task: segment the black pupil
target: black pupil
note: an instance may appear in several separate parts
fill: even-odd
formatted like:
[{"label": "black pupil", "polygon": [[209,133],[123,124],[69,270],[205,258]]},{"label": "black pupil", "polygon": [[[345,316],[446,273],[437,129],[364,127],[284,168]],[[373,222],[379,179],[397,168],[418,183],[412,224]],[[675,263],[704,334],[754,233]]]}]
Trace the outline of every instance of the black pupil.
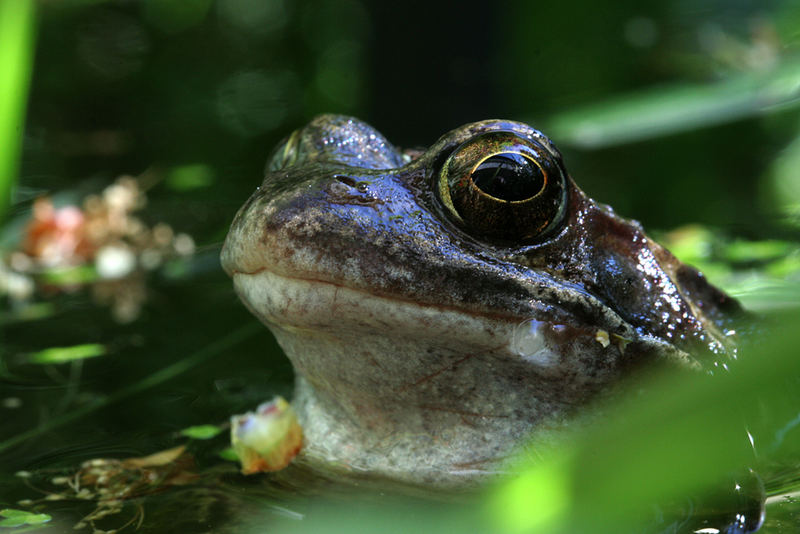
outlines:
[{"label": "black pupil", "polygon": [[472,172],[472,182],[483,192],[498,199],[509,201],[517,201],[529,199],[540,192],[545,182],[545,178],[540,168],[529,159],[519,154],[511,153],[502,153],[486,159]]}]

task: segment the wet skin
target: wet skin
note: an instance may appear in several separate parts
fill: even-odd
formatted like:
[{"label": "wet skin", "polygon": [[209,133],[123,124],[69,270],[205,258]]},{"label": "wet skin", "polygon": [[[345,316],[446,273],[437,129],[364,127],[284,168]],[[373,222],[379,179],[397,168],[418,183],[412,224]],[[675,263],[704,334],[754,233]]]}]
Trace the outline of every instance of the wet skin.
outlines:
[{"label": "wet skin", "polygon": [[348,117],[324,115],[293,134],[273,152],[263,183],[236,215],[222,253],[222,262],[244,304],[270,328],[296,369],[297,385],[294,403],[306,434],[306,454],[355,470],[425,484],[458,484],[491,473],[518,443],[533,431],[542,435],[569,423],[586,403],[635,366],[661,360],[695,368],[727,358],[735,351],[731,323],[739,305],[645,235],[639,223],[618,217],[612,209],[587,197],[567,174],[560,153],[542,133],[522,123],[492,120],[465,125],[448,133],[427,150],[400,152],[368,125]]}]

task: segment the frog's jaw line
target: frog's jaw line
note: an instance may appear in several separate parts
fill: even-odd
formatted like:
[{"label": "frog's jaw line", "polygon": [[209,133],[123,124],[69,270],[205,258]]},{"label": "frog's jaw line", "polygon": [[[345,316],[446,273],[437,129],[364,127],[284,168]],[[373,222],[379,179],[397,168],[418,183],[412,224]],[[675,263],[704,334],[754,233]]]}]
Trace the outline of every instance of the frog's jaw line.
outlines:
[{"label": "frog's jaw line", "polygon": [[[234,273],[234,286],[251,311],[269,326],[297,371],[299,387],[296,405],[311,452],[361,470],[405,480],[443,485],[457,484],[497,469],[497,460],[506,457],[534,429],[559,427],[573,414],[574,408],[619,378],[622,353],[616,345],[603,346],[591,336],[576,335],[568,344],[548,344],[559,351],[539,356],[548,365],[538,365],[511,349],[518,322],[390,299],[326,282],[289,278],[264,269],[250,274]],[[458,399],[458,404],[442,404],[438,399]]]},{"label": "frog's jaw line", "polygon": [[[252,312],[269,326],[276,326],[288,328],[340,329],[346,326],[340,319],[356,320],[370,318],[374,324],[350,325],[354,329],[375,326],[392,327],[399,321],[413,323],[409,328],[427,329],[430,325],[430,317],[444,318],[442,335],[447,332],[449,325],[471,327],[476,332],[475,339],[484,339],[483,327],[486,320],[511,325],[519,323],[514,317],[495,314],[479,314],[451,306],[420,304],[405,299],[387,297],[324,280],[310,278],[286,276],[278,274],[267,268],[261,268],[250,272],[231,270],[235,291]],[[473,321],[463,325],[456,318],[469,317]],[[331,321],[332,315],[341,321]],[[315,322],[314,317],[321,319]]]}]

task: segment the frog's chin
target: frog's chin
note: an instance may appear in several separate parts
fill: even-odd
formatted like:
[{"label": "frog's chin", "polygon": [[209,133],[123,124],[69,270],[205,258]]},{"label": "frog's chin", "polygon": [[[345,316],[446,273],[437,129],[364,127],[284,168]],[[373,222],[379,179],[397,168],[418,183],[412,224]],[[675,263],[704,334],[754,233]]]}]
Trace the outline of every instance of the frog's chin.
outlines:
[{"label": "frog's chin", "polygon": [[555,427],[573,419],[579,407],[618,379],[638,351],[664,352],[663,341],[616,337],[601,329],[471,314],[462,310],[425,305],[375,295],[328,282],[288,277],[263,269],[253,273],[233,273],[235,288],[250,310],[270,327],[298,374],[298,392],[295,404],[311,451],[359,470],[411,481],[461,484],[473,477],[464,474],[490,472],[532,432]]}]

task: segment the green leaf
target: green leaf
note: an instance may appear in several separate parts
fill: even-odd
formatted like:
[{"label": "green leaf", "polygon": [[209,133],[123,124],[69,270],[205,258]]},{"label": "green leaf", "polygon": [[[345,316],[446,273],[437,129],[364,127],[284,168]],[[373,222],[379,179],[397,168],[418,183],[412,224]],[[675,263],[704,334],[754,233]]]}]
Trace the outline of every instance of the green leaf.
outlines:
[{"label": "green leaf", "polygon": [[752,241],[737,240],[729,244],[725,249],[725,256],[728,261],[735,262],[745,262],[762,261],[780,258],[788,254],[793,247],[789,242],[774,240]]},{"label": "green leaf", "polygon": [[699,263],[708,261],[711,257],[715,242],[715,236],[708,228],[697,225],[691,225],[676,229],[659,238],[671,252],[683,262],[689,263],[695,265]]},{"label": "green leaf", "polygon": [[52,517],[47,514],[37,514],[23,510],[13,509],[4,509],[0,511],[0,516],[7,518],[0,520],[0,526],[9,527],[15,527],[25,525],[33,525],[42,524],[51,521]]},{"label": "green leaf", "polygon": [[800,226],[800,137],[796,137],[773,161],[768,176],[766,196],[768,203],[767,209],[774,212],[783,218],[784,222],[796,228]]},{"label": "green leaf", "polygon": [[31,513],[27,511],[15,509],[2,509],[0,512],[0,516],[11,518],[12,517],[25,517],[31,515]]},{"label": "green leaf", "polygon": [[42,513],[43,514],[32,514],[27,517],[26,523],[31,525],[42,524],[50,521],[53,519],[50,515]]},{"label": "green leaf", "polygon": [[554,457],[547,464],[543,464],[540,469],[528,471],[510,481],[496,490],[488,501],[490,514],[504,532],[513,533],[548,531],[564,523],[571,497],[569,485],[569,477],[565,476],[565,470],[568,466],[568,459]]},{"label": "green leaf", "polygon": [[239,462],[239,457],[235,451],[231,446],[219,452],[219,456],[223,459],[228,461]]},{"label": "green leaf", "polygon": [[740,301],[746,309],[756,312],[796,309],[800,307],[800,286],[795,283],[758,274],[754,274],[749,277],[733,281],[725,286],[725,290]]},{"label": "green leaf", "polygon": [[18,307],[10,311],[0,311],[0,324],[8,325],[17,322],[24,322],[44,319],[53,316],[56,312],[56,306],[50,302],[41,302],[37,303],[27,303]]},{"label": "green leaf", "polygon": [[213,170],[209,166],[202,164],[193,164],[171,168],[166,176],[166,185],[171,189],[178,191],[185,191],[207,187],[213,184],[214,178]]},{"label": "green leaf", "polygon": [[210,439],[218,435],[223,429],[214,425],[198,425],[196,426],[192,426],[181,430],[181,434],[192,439],[198,439],[203,440]]},{"label": "green leaf", "polygon": [[605,102],[564,112],[553,117],[548,128],[550,136],[561,144],[566,143],[586,148],[597,148],[617,145],[723,123],[754,115],[759,115],[779,109],[785,111],[797,108],[800,104],[797,94],[797,80],[800,76],[800,61],[788,61],[779,67],[771,70],[738,74],[716,84],[692,85],[668,87],[627,95]]},{"label": "green leaf", "polygon": [[94,266],[88,265],[82,265],[78,266],[54,268],[41,273],[42,281],[51,284],[59,286],[66,286],[86,284],[97,280],[99,277]]},{"label": "green leaf", "polygon": [[31,363],[46,364],[60,363],[100,356],[106,354],[106,349],[104,345],[100,344],[84,344],[68,347],[52,347],[32,354],[28,357]]},{"label": "green leaf", "polygon": [[788,255],[773,262],[766,266],[767,273],[776,277],[783,278],[800,272],[800,253],[797,253]]}]

